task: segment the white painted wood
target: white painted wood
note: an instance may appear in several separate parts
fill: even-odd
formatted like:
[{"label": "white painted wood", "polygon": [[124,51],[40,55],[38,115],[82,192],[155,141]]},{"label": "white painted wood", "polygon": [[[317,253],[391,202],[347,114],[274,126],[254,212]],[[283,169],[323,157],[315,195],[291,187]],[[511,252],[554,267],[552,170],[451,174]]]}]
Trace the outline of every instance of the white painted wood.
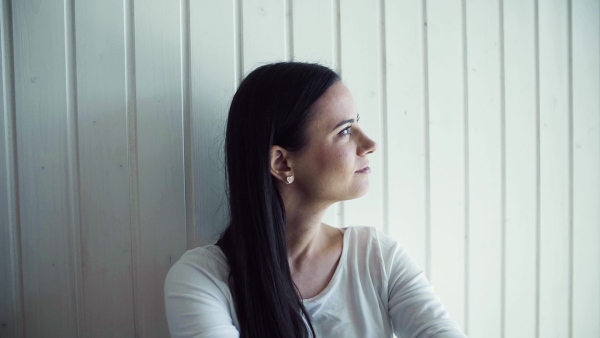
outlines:
[{"label": "white painted wood", "polygon": [[[305,1],[292,1],[292,22],[293,26],[292,33],[294,60],[305,62],[315,62],[331,68],[337,70],[336,49],[339,43],[336,39],[336,26],[338,22],[336,19],[338,12],[336,11],[335,0],[309,0]],[[338,227],[342,226],[339,215],[341,203],[336,203],[329,208],[323,218],[324,223]]]},{"label": "white painted wood", "polygon": [[18,234],[18,211],[16,203],[16,175],[15,158],[16,154],[15,141],[15,123],[13,93],[13,52],[12,43],[10,7],[9,2],[3,2],[0,8],[1,13],[0,36],[0,105],[1,109],[0,122],[0,337],[16,337],[23,336],[22,296],[21,269],[19,261],[20,245]]},{"label": "white painted wood", "polygon": [[134,313],[131,266],[132,243],[130,225],[128,142],[127,120],[125,115],[126,107],[124,31],[124,9],[122,1],[78,2],[76,7],[77,89],[79,149],[81,200],[81,231],[82,243],[81,258],[84,263],[84,291],[85,327],[90,337],[134,337]]},{"label": "white painted wood", "polygon": [[600,337],[600,246],[597,241],[600,237],[600,102],[600,85],[600,2],[592,0],[572,2],[572,19],[573,95],[573,218],[573,266],[572,274],[573,310],[572,337]]},{"label": "white painted wood", "polygon": [[133,250],[137,250],[137,259],[132,263],[137,265],[137,280],[133,281],[139,295],[135,298],[137,329],[136,334],[143,337],[163,337],[169,335],[164,311],[163,282],[168,270],[186,248],[186,230],[184,190],[183,126],[181,64],[181,40],[180,3],[155,0],[135,4],[135,93],[136,97],[135,126],[137,166],[137,181],[139,204],[139,224],[132,224],[134,236]]},{"label": "white painted wood", "polygon": [[428,64],[429,102],[429,147],[430,164],[428,169],[430,177],[431,261],[431,282],[451,316],[465,329],[465,203],[469,203],[465,197],[465,145],[463,49],[461,1],[453,1],[434,1],[427,3]]},{"label": "white painted wood", "polygon": [[505,125],[505,184],[506,188],[505,203],[505,221],[504,327],[504,337],[526,338],[536,337],[536,268],[537,190],[536,186],[537,174],[537,125],[536,108],[535,9],[533,0],[504,0],[504,57]]},{"label": "white painted wood", "polygon": [[359,225],[375,226],[383,231],[385,227],[384,218],[384,199],[383,195],[385,171],[383,156],[386,148],[382,126],[383,101],[385,97],[381,70],[382,54],[380,3],[373,1],[364,1],[360,2],[341,2],[340,9],[341,52],[342,56],[340,63],[342,79],[354,96],[360,117],[360,126],[366,134],[379,145],[373,154],[367,155],[372,172],[369,176],[369,190],[366,196],[361,198],[343,202],[343,222],[344,226]]},{"label": "white painted wood", "polygon": [[336,45],[335,27],[336,21],[335,0],[308,0],[304,1],[292,1],[293,47],[295,61],[315,62],[331,68],[336,69],[335,51]]},{"label": "white painted wood", "polygon": [[388,166],[388,207],[386,211],[389,222],[388,232],[409,252],[423,270],[427,270],[427,237],[428,233],[427,200],[427,122],[427,113],[425,101],[425,64],[423,4],[416,1],[405,1],[389,0],[385,2],[386,60],[387,114],[386,120],[387,150],[386,154]]},{"label": "white painted wood", "polygon": [[502,197],[503,153],[503,120],[501,102],[500,50],[499,13],[498,3],[466,2],[467,86],[467,115],[468,123],[466,132],[468,139],[468,199],[469,203],[468,216],[468,277],[467,319],[469,334],[473,337],[501,337],[502,260],[502,242],[503,204]]},{"label": "white painted wood", "polygon": [[[338,226],[374,225],[396,237],[426,271],[449,313],[472,337],[594,337],[600,335],[600,226],[600,100],[600,10],[597,0],[556,1],[512,0],[482,4],[469,1],[317,1],[237,0],[217,1],[82,1],[3,1],[0,83],[0,255],[0,336],[55,336],[168,337],[162,297],[165,273],[187,248],[213,242],[228,220],[224,188],[223,135],[228,105],[240,79],[259,64],[288,59],[319,62],[339,70],[355,96],[362,118],[360,124],[380,147],[371,157],[371,189],[367,196],[331,208],[326,221]],[[23,299],[19,291],[19,269],[23,269]],[[572,55],[572,79],[568,67]]]},{"label": "white painted wood", "polygon": [[[14,171],[10,170],[12,162],[9,158],[12,154],[14,147],[11,141],[13,124],[12,119],[12,113],[6,103],[11,99],[5,95],[7,77],[6,71],[3,66],[0,70],[0,93],[0,102],[2,109],[2,114],[0,118],[0,336],[15,336],[17,309],[15,296],[19,290],[15,288],[15,278],[20,273],[16,269],[18,262],[12,254],[17,240],[13,235],[16,227],[15,220],[11,216],[14,198],[10,182],[15,182]],[[5,53],[2,53],[0,62],[5,63]],[[4,27],[2,27],[2,38],[6,37]],[[6,47],[3,43],[3,52]],[[3,15],[2,20],[6,20]]]},{"label": "white painted wood", "polygon": [[191,25],[190,18],[191,16],[190,1],[180,1],[180,30],[181,52],[181,98],[182,120],[183,146],[184,186],[186,233],[187,249],[198,247],[198,238],[196,226],[196,205],[197,201],[194,191],[194,181],[195,170],[194,159],[192,147],[191,106],[192,102],[191,93]]},{"label": "white painted wood", "polygon": [[260,65],[272,62],[283,61],[289,58],[287,47],[287,30],[285,16],[286,6],[285,0],[242,0],[242,25],[243,29],[242,40],[243,65],[242,74],[247,74]]},{"label": "white painted wood", "polygon": [[75,283],[74,268],[71,264],[73,251],[71,247],[71,213],[68,159],[67,108],[65,46],[65,13],[64,4],[57,2],[16,1],[12,3],[14,39],[16,128],[17,139],[19,215],[21,227],[22,263],[24,298],[24,320],[28,337],[77,336],[77,318],[75,294],[73,288]]},{"label": "white painted wood", "polygon": [[[197,219],[196,226],[199,245],[204,245],[215,241],[220,233],[228,224],[228,207],[225,191],[224,134],[229,104],[237,86],[238,73],[232,65],[236,64],[239,56],[234,43],[237,33],[235,21],[237,20],[236,5],[235,0],[215,2],[210,0],[190,2],[191,41],[191,129],[194,176],[193,189]],[[212,8],[208,12],[205,8]]]},{"label": "white painted wood", "polygon": [[83,264],[81,258],[81,242],[82,238],[81,231],[81,190],[79,170],[80,164],[78,151],[77,112],[77,90],[76,86],[77,78],[76,58],[75,17],[75,0],[67,0],[64,2],[65,52],[66,104],[66,112],[67,158],[68,194],[70,210],[70,231],[69,236],[70,252],[68,264],[71,269],[68,274],[73,277],[73,283],[70,287],[75,300],[76,324],[77,334],[85,333],[84,312],[83,275],[82,268]]},{"label": "white painted wood", "polygon": [[569,154],[570,150],[569,119],[569,107],[568,30],[567,1],[539,2],[539,48],[540,144],[540,235],[539,336],[544,337],[554,336],[565,337],[569,336],[569,310],[570,306],[569,287],[569,243],[570,239],[569,198]]}]

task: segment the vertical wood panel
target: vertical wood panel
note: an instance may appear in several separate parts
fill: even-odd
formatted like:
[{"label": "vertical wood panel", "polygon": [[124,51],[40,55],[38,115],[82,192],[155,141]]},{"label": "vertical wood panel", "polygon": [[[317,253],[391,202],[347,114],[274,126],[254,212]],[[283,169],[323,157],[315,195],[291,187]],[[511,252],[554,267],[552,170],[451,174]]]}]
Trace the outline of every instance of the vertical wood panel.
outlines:
[{"label": "vertical wood panel", "polygon": [[139,336],[142,331],[143,322],[142,311],[138,311],[141,297],[141,289],[139,286],[140,279],[139,274],[140,239],[139,192],[137,138],[136,93],[135,60],[135,18],[133,6],[133,0],[124,0],[124,32],[125,66],[125,83],[126,93],[125,98],[126,104],[125,117],[127,121],[128,144],[127,148],[128,156],[129,178],[129,198],[131,245],[131,264],[134,320],[134,332]]},{"label": "vertical wood panel", "polygon": [[196,214],[196,205],[198,201],[194,193],[194,176],[197,168],[194,164],[194,159],[192,147],[192,121],[191,106],[192,102],[191,75],[191,9],[189,0],[180,0],[180,17],[181,65],[181,96],[183,128],[184,188],[185,194],[184,198],[186,203],[186,233],[187,249],[195,248],[198,244],[198,237],[196,224],[197,219]]},{"label": "vertical wood panel", "polygon": [[242,11],[243,17],[242,21],[243,33],[243,67],[242,74],[246,75],[258,66],[271,62],[282,61],[286,60],[286,38],[285,2],[281,0],[243,0],[243,6]]},{"label": "vertical wood panel", "polygon": [[539,53],[540,99],[540,261],[539,337],[557,336],[567,337],[569,333],[569,191],[569,98],[568,49],[567,0],[557,0],[550,2],[543,1],[539,3]]},{"label": "vertical wood panel", "polygon": [[432,1],[427,3],[427,8],[429,91],[430,164],[431,200],[431,281],[450,315],[465,329],[465,202],[465,166],[464,162],[465,152],[464,100],[461,1],[454,1]]},{"label": "vertical wood panel", "polygon": [[[337,22],[336,17],[338,13],[335,7],[335,0],[309,0],[305,1],[293,1],[293,40],[294,61],[316,62],[336,70],[338,65],[335,57],[336,39],[336,26]],[[336,203],[329,208],[323,218],[324,223],[335,226],[342,226],[339,214],[341,203]]]},{"label": "vertical wood panel", "polygon": [[[186,222],[189,246],[211,244],[228,221],[224,179],[223,139],[227,110],[239,79],[260,64],[288,59],[316,61],[339,70],[354,95],[362,118],[360,125],[380,146],[371,156],[371,188],[366,197],[332,207],[325,220],[340,226],[359,224],[378,226],[397,239],[427,272],[449,313],[472,337],[556,337],[595,337],[600,335],[600,208],[600,18],[597,0],[502,1],[484,4],[464,0],[442,1],[237,0],[219,1],[53,1],[3,1],[2,18],[0,157],[0,336],[55,336],[168,337],[163,305],[163,283],[166,272],[186,249]],[[79,261],[83,262],[83,308],[80,298]],[[22,258],[23,300],[18,292]],[[505,125],[503,130],[501,94],[504,98]],[[504,197],[501,179],[506,177]]]},{"label": "vertical wood panel", "polygon": [[572,337],[600,337],[600,246],[597,242],[600,238],[600,101],[598,93],[600,93],[600,2],[593,0],[577,0],[572,2],[573,9],[572,13],[573,101],[573,204],[573,286],[573,318]]},{"label": "vertical wood panel", "polygon": [[387,0],[385,4],[386,43],[386,75],[388,92],[387,99],[387,151],[385,155],[388,159],[388,191],[389,207],[387,211],[389,222],[389,234],[400,242],[415,259],[422,268],[426,269],[427,264],[426,167],[426,126],[427,114],[424,103],[424,39],[423,5],[417,1],[409,1]]},{"label": "vertical wood panel", "polygon": [[505,337],[526,338],[535,337],[536,328],[536,201],[537,150],[536,119],[535,26],[534,0],[503,0],[504,8],[505,109],[505,154],[506,190],[505,201],[506,205],[505,232],[505,307],[504,311],[505,323],[504,329]]},{"label": "vertical wood panel", "polygon": [[334,69],[336,68],[334,56],[335,42],[335,32],[334,17],[336,14],[334,6],[334,0],[307,0],[305,1],[293,1],[293,30],[293,48],[295,61],[316,62]]},{"label": "vertical wood panel", "polygon": [[17,152],[19,172],[19,196],[21,228],[25,322],[26,326],[25,333],[28,337],[77,336],[75,296],[72,288],[74,284],[73,268],[70,264],[71,254],[71,213],[69,181],[67,124],[65,50],[65,3],[52,2],[17,1],[13,3],[13,19],[15,58],[15,81],[17,140]]},{"label": "vertical wood panel", "polygon": [[340,3],[341,47],[341,65],[342,79],[354,96],[358,109],[358,113],[361,117],[360,125],[364,132],[379,145],[377,150],[368,156],[372,172],[369,176],[370,187],[366,196],[361,198],[344,202],[343,212],[345,226],[358,225],[375,226],[382,230],[384,229],[383,200],[382,192],[384,175],[383,156],[385,149],[381,122],[382,118],[382,103],[383,95],[381,65],[382,49],[381,32],[380,3],[373,1],[360,1],[358,2],[344,2]]},{"label": "vertical wood panel", "polygon": [[81,193],[82,259],[84,263],[85,328],[91,337],[134,337],[134,315],[131,264],[131,244],[129,193],[129,166],[127,154],[128,138],[126,112],[124,17],[124,7],[122,1],[78,1],[76,8],[77,68],[77,94]]},{"label": "vertical wood panel", "polygon": [[[234,0],[216,2],[209,0],[190,2],[191,38],[191,129],[193,159],[194,177],[194,191],[196,203],[197,226],[199,245],[212,243],[228,223],[228,206],[225,191],[224,134],[229,104],[236,88],[237,76],[236,71],[237,53],[234,42],[236,31],[236,9]],[[212,8],[208,12],[205,8]]]},{"label": "vertical wood panel", "polygon": [[13,19],[15,58],[15,84],[18,163],[19,173],[19,199],[21,226],[25,321],[27,337],[77,336],[77,321],[74,268],[72,264],[71,217],[72,210],[68,160],[68,132],[66,67],[65,56],[66,51],[65,4],[58,2],[16,1],[13,5]]},{"label": "vertical wood panel", "polygon": [[11,19],[11,9],[10,2],[6,1],[1,4],[0,46],[1,50],[0,57],[0,106],[2,110],[0,118],[0,268],[0,337],[18,337],[23,336],[22,299],[20,255],[20,247],[19,228],[16,189],[17,173],[15,163],[15,127],[13,77],[13,58]]},{"label": "vertical wood panel", "polygon": [[65,48],[66,106],[67,154],[68,182],[69,188],[68,192],[70,209],[70,252],[68,264],[71,268],[70,274],[74,280],[71,289],[75,299],[76,323],[78,336],[85,332],[83,296],[83,282],[81,248],[81,229],[80,184],[78,144],[78,129],[77,122],[78,116],[77,105],[76,70],[75,11],[75,0],[65,0],[64,4]]},{"label": "vertical wood panel", "polygon": [[467,322],[470,335],[474,337],[501,337],[501,322],[502,258],[501,254],[502,228],[502,135],[503,129],[500,102],[500,73],[499,10],[496,3],[468,2],[466,9],[466,20],[468,95],[467,107],[468,117],[468,186],[469,205],[468,222],[469,227],[468,248],[468,315]]},{"label": "vertical wood panel", "polygon": [[12,114],[6,104],[7,99],[4,85],[6,74],[5,69],[1,69],[0,74],[2,81],[0,88],[3,94],[0,98],[0,103],[3,109],[0,119],[0,336],[5,337],[17,336],[16,331],[20,321],[18,302],[20,291],[18,276],[20,268],[16,254],[18,249],[18,239],[16,235],[17,225],[14,215],[14,185],[12,184],[15,180],[14,173],[11,167],[14,162],[10,160],[13,152],[12,131]]},{"label": "vertical wood panel", "polygon": [[136,120],[137,154],[139,201],[139,224],[139,228],[134,230],[138,237],[133,239],[139,243],[139,255],[137,259],[137,279],[133,287],[138,289],[140,295],[136,299],[136,319],[140,328],[136,334],[145,337],[163,337],[169,335],[164,311],[163,282],[168,270],[186,248],[186,232],[184,179],[182,94],[181,65],[181,14],[180,3],[155,0],[135,4],[134,13],[135,28]]}]

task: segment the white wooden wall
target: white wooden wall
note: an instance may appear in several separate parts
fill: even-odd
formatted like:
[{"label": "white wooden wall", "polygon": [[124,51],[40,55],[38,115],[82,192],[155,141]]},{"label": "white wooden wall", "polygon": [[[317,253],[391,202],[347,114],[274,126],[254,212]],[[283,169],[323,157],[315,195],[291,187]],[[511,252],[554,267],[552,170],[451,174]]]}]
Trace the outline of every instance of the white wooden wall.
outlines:
[{"label": "white wooden wall", "polygon": [[379,151],[372,156],[372,189],[365,198],[338,204],[325,217],[334,225],[374,225],[395,237],[423,267],[449,311],[471,337],[600,337],[600,2],[596,0],[106,0],[3,0],[1,9],[0,222],[0,337],[166,337],[168,333],[163,307],[163,280],[167,271],[186,249],[212,242],[225,224],[223,134],[228,104],[241,78],[259,64],[277,60],[314,60],[337,69],[354,94],[362,117],[361,124],[379,144]]}]

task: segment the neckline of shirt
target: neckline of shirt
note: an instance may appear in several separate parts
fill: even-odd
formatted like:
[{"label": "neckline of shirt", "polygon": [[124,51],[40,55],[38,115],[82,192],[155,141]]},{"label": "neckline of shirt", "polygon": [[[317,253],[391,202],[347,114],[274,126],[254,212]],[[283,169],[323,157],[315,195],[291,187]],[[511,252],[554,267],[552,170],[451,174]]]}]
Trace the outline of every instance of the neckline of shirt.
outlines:
[{"label": "neckline of shirt", "polygon": [[334,285],[339,275],[342,268],[343,264],[345,264],[348,248],[349,235],[351,227],[344,227],[339,229],[343,232],[343,237],[342,252],[334,273],[327,285],[323,290],[313,297],[309,298],[302,299],[303,304],[308,304],[313,303],[318,301],[326,295]]}]

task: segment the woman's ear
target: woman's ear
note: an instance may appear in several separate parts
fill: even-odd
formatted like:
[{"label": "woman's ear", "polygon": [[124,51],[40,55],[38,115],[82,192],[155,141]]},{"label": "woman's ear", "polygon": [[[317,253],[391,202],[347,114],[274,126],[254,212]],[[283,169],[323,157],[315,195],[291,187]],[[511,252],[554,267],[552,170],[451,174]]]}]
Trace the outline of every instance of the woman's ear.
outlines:
[{"label": "woman's ear", "polygon": [[294,176],[293,171],[288,162],[288,158],[289,152],[285,149],[279,146],[275,145],[271,147],[270,154],[270,170],[272,175],[276,178],[285,183],[286,183],[287,177]]}]

